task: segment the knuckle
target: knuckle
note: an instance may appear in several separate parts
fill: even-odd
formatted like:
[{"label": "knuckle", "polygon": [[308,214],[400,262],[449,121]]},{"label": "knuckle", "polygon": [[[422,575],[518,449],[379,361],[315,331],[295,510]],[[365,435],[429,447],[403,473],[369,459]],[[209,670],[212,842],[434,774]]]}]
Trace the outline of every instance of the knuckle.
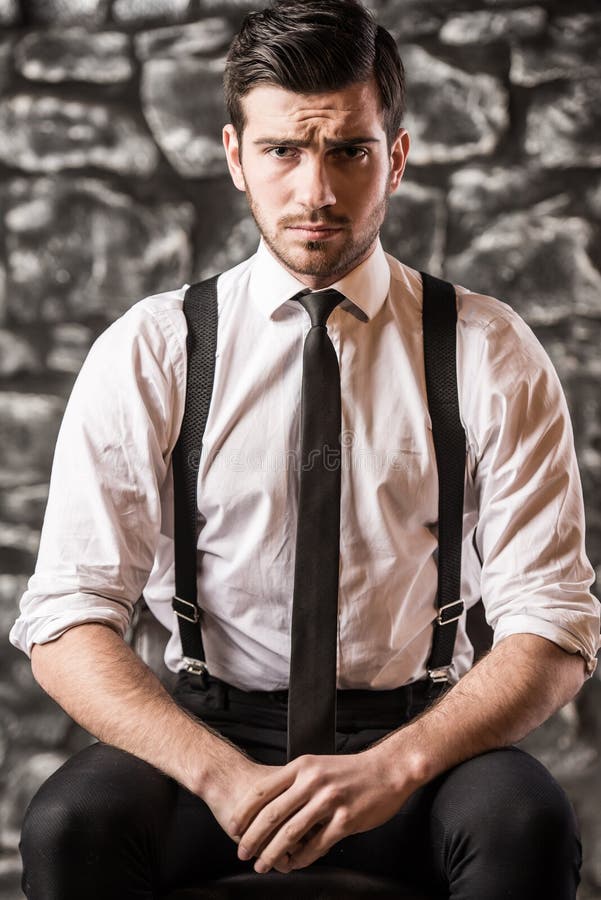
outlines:
[{"label": "knuckle", "polygon": [[304,782],[307,787],[312,790],[316,790],[320,785],[322,780],[322,776],[318,768],[312,768],[307,769],[304,774]]},{"label": "knuckle", "polygon": [[336,819],[338,827],[344,830],[350,826],[351,822],[351,815],[350,810],[346,807],[340,807],[337,813]]},{"label": "knuckle", "polygon": [[340,790],[336,785],[329,784],[324,787],[323,791],[324,799],[327,804],[338,804],[342,799]]},{"label": "knuckle", "polygon": [[288,822],[283,828],[283,833],[287,840],[292,840],[296,841],[298,837],[299,832],[297,827],[292,823]]}]

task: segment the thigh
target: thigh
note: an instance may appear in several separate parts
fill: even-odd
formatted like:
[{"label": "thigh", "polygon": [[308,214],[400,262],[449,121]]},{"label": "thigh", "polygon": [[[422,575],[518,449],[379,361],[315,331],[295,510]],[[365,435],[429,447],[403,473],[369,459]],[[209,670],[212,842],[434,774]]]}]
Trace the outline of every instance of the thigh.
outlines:
[{"label": "thigh", "polygon": [[556,900],[574,900],[580,877],[582,850],[579,825],[573,808],[564,790],[540,761],[518,747],[509,746],[481,754],[450,770],[441,782],[432,806],[432,825],[434,838],[439,849],[439,869],[446,874],[452,889],[452,896],[459,899],[477,896],[481,900],[495,900],[509,896],[527,900],[533,897],[552,897]]},{"label": "thigh", "polygon": [[23,889],[27,897],[62,900],[104,900],[108,897],[151,899],[155,893],[195,880],[215,877],[227,871],[246,871],[251,865],[237,860],[236,847],[217,822],[206,804],[171,778],[142,760],[113,746],[98,742],[74,755],[43,784],[28,807],[23,824],[20,847],[23,860]]}]

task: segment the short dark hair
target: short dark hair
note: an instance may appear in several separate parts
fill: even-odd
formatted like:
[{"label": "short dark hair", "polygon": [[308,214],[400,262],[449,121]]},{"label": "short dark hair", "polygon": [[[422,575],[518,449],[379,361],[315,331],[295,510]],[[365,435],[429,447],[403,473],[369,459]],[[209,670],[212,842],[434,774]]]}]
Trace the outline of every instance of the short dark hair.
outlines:
[{"label": "short dark hair", "polygon": [[384,128],[390,148],[400,127],[405,108],[405,81],[403,65],[394,39],[386,29],[379,25],[359,0],[274,0],[264,9],[247,15],[228,52],[224,80],[225,101],[229,117],[240,139],[246,123],[241,100],[258,83],[273,84],[298,93],[315,93],[339,90],[375,76],[381,97]]}]

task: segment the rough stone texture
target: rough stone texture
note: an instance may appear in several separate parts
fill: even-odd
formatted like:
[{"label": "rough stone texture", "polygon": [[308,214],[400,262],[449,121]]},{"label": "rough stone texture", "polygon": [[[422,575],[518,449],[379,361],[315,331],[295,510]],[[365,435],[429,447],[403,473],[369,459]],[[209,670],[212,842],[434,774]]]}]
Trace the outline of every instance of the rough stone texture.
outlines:
[{"label": "rough stone texture", "polygon": [[21,523],[39,530],[41,525],[48,495],[48,486],[46,482],[39,484],[20,485],[9,491],[5,490],[0,491],[0,519],[13,522]]},{"label": "rough stone texture", "polygon": [[187,25],[153,29],[139,34],[135,39],[135,47],[138,58],[143,61],[160,58],[171,58],[179,60],[198,54],[205,54],[226,48],[233,35],[232,25],[225,18],[214,17],[198,22],[191,23]]},{"label": "rough stone texture", "polygon": [[89,27],[97,26],[105,21],[110,2],[110,0],[20,0],[20,5],[24,16],[28,24],[44,25],[49,24],[84,24]]},{"label": "rough stone texture", "polygon": [[62,325],[55,326],[52,330],[52,348],[46,357],[46,364],[49,369],[62,372],[77,373],[81,366],[91,344],[93,332],[90,328],[77,324],[66,323]]},{"label": "rough stone texture", "polygon": [[[8,639],[8,635],[14,619],[13,611],[16,602],[26,588],[28,579],[26,575],[0,574],[0,638],[5,646]],[[3,680],[0,686],[0,697],[4,698],[10,694],[14,687]],[[6,658],[4,655],[0,663],[0,669],[5,675]]]},{"label": "rough stone texture", "polygon": [[206,13],[225,12],[246,12],[263,8],[266,4],[265,0],[257,0],[257,3],[252,0],[197,0],[197,6],[202,14]]},{"label": "rough stone texture", "polygon": [[0,264],[0,326],[5,324],[6,320],[7,309],[6,286],[6,270],[4,266]]},{"label": "rough stone texture", "polygon": [[5,552],[13,550],[26,553],[32,556],[36,554],[39,543],[39,531],[31,529],[24,525],[7,524],[0,522],[0,551]]},{"label": "rough stone texture", "polygon": [[[245,12],[265,5],[259,0],[0,0],[0,113],[0,641],[0,899],[21,900],[18,834],[25,807],[41,783],[69,756],[90,743],[92,737],[72,722],[33,680],[29,659],[7,641],[34,563],[55,441],[66,398],[86,352],[97,334],[140,297],[225,270],[255,251],[259,236],[243,195],[231,185],[221,150],[221,79],[227,43]],[[411,146],[408,171],[383,228],[383,246],[413,266],[446,276],[510,302],[527,318],[557,367],[571,412],[587,511],[589,555],[601,578],[601,214],[600,137],[601,13],[591,0],[563,4],[554,0],[373,0],[368,4],[400,43],[408,73]],[[585,858],[579,900],[601,900],[601,673],[596,674],[573,701],[521,744],[543,760],[567,790],[583,827]],[[127,638],[169,684],[161,658],[162,628],[140,606]]]},{"label": "rough stone texture", "polygon": [[[527,166],[502,166],[466,165],[451,174],[447,198],[449,209],[449,248],[452,253],[455,248],[463,249],[478,235],[487,230],[500,214],[514,211],[516,207],[516,197],[520,197],[520,208],[527,209],[540,202],[548,202],[550,211],[563,215],[569,207],[568,196],[564,193],[548,198],[549,185],[533,162]],[[566,186],[558,185],[559,190]]]},{"label": "rough stone texture", "polygon": [[479,11],[460,14],[447,19],[440,31],[439,38],[444,43],[457,46],[487,43],[505,38],[527,37],[538,36],[543,32],[547,21],[547,11],[539,6],[532,6],[506,13]]},{"label": "rough stone texture", "polygon": [[175,170],[181,175],[188,178],[218,176],[226,170],[220,131],[225,121],[222,102],[219,92],[223,70],[222,60],[206,61],[191,59],[177,60],[157,59],[144,63],[141,84],[141,92],[144,114],[156,140]]},{"label": "rough stone texture", "polygon": [[194,262],[194,271],[198,273],[198,278],[204,278],[225,270],[255,252],[259,241],[259,235],[254,222],[249,213],[244,194],[237,191],[232,185],[229,178],[214,179],[203,193],[204,206],[198,221],[197,236],[197,250]]},{"label": "rough stone texture", "polygon": [[388,29],[395,39],[402,44],[410,40],[421,39],[436,35],[440,30],[445,20],[442,3],[439,5],[420,2],[416,0],[405,0],[401,3],[390,4],[385,1],[367,4],[376,14],[378,22]]},{"label": "rough stone texture", "polygon": [[64,402],[56,397],[40,395],[29,395],[12,391],[2,391],[0,395],[0,418],[3,430],[3,439],[0,443],[0,467],[6,470],[41,472],[48,473],[60,422],[64,409]]},{"label": "rough stone texture", "polygon": [[235,223],[222,243],[220,250],[211,255],[203,252],[206,262],[204,267],[199,269],[199,279],[209,277],[214,273],[224,271],[237,263],[240,258],[248,257],[256,251],[258,240],[258,233],[254,222],[251,217],[245,216]]},{"label": "rough stone texture", "polygon": [[172,20],[185,17],[190,7],[189,0],[114,0],[112,11],[113,18],[118,22],[135,24],[157,19],[161,20],[168,18]]},{"label": "rough stone texture", "polygon": [[94,166],[124,175],[147,176],[155,169],[158,157],[156,148],[133,118],[101,103],[83,103],[75,100],[65,101],[50,95],[35,97],[23,93],[0,101],[0,161],[30,172],[56,172],[66,169]]},{"label": "rough stone texture", "polygon": [[412,165],[457,162],[479,155],[487,155],[493,152],[508,124],[507,97],[503,86],[499,80],[487,74],[469,74],[436,58],[416,44],[400,48],[406,67],[410,100],[405,125],[415,140],[410,156]]},{"label": "rough stone texture", "polygon": [[92,33],[80,26],[67,29],[47,29],[43,33],[33,32],[25,36],[15,49],[15,62],[17,69],[28,79],[49,82],[72,80],[100,83],[111,83],[128,80],[132,75],[134,68],[128,52],[128,36],[115,32]]},{"label": "rough stone texture", "polygon": [[553,79],[574,77],[579,78],[588,75],[594,78],[598,73],[601,60],[601,14],[582,14],[559,17],[552,22],[549,29],[548,40],[544,42],[519,42],[512,48],[511,79],[514,83],[530,87]]},{"label": "rough stone texture", "polygon": [[37,353],[32,343],[25,338],[7,330],[0,330],[0,377],[11,376],[21,372],[38,372],[43,369]]},{"label": "rough stone texture", "polygon": [[14,42],[11,38],[0,40],[0,94],[5,92],[10,81],[11,74],[10,71],[12,63],[12,57]]},{"label": "rough stone texture", "polygon": [[565,168],[579,166],[598,168],[601,164],[601,82],[597,77],[564,84],[551,84],[542,86],[537,93],[527,114],[525,146],[527,153],[536,157],[545,168]]},{"label": "rough stone texture", "polygon": [[446,213],[442,191],[423,187],[408,181],[403,181],[399,189],[391,199],[388,215],[382,233],[382,241],[388,251],[416,269],[437,275],[441,274],[444,251],[446,224]]},{"label": "rough stone texture", "polygon": [[532,324],[552,322],[574,313],[593,315],[601,315],[601,275],[592,263],[586,249],[592,230],[583,220],[572,218],[555,218],[546,214],[542,205],[526,212],[518,212],[499,217],[483,234],[476,236],[464,252],[448,259],[446,271],[449,278],[475,290],[505,299]]},{"label": "rough stone texture", "polygon": [[68,756],[65,752],[40,752],[26,758],[20,764],[17,760],[12,768],[10,781],[7,785],[4,796],[0,802],[0,839],[5,848],[16,849],[19,840],[20,826],[25,810],[31,798],[42,784],[65,762]]},{"label": "rough stone texture", "polygon": [[587,180],[588,182],[588,189],[586,195],[586,201],[588,210],[591,216],[601,221],[601,176],[595,178],[589,176]]},{"label": "rough stone texture", "polygon": [[[10,185],[6,220],[10,286],[8,304],[11,315],[16,321],[31,322],[37,319],[63,322],[96,314],[114,318],[140,298],[186,280],[190,257],[189,238],[193,217],[190,204],[148,201],[139,205],[126,195],[97,180],[87,178],[74,181],[64,177],[52,180],[43,178],[28,182],[17,180]],[[57,368],[57,357],[51,355],[52,367]],[[128,253],[121,252],[128,245]]]},{"label": "rough stone texture", "polygon": [[20,17],[20,10],[18,0],[0,0],[0,25],[4,26],[17,24]]}]

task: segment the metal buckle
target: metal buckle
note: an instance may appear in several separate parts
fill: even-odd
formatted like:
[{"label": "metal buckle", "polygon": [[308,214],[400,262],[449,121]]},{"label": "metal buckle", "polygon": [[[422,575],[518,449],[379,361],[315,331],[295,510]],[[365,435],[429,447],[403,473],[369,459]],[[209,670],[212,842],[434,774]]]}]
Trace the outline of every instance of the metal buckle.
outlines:
[{"label": "metal buckle", "polygon": [[[461,616],[464,610],[464,601],[460,598],[459,600],[446,604],[439,608],[437,619],[438,624],[441,625],[449,624],[458,620]],[[449,618],[444,617],[444,610],[457,606],[461,607],[458,614]]]},{"label": "metal buckle", "polygon": [[176,615],[194,624],[199,623],[199,611],[197,606],[193,603],[189,601],[184,600],[178,596],[174,594],[174,599],[187,606],[191,607],[193,611],[192,617],[186,614],[175,609]]},{"label": "metal buckle", "polygon": [[432,669],[428,669],[428,674],[433,683],[438,683],[449,682],[448,674],[450,667],[442,667],[440,668]]},{"label": "metal buckle", "polygon": [[184,656],[183,659],[184,664],[183,668],[187,671],[195,675],[200,675],[209,676],[208,668],[205,662]]}]

